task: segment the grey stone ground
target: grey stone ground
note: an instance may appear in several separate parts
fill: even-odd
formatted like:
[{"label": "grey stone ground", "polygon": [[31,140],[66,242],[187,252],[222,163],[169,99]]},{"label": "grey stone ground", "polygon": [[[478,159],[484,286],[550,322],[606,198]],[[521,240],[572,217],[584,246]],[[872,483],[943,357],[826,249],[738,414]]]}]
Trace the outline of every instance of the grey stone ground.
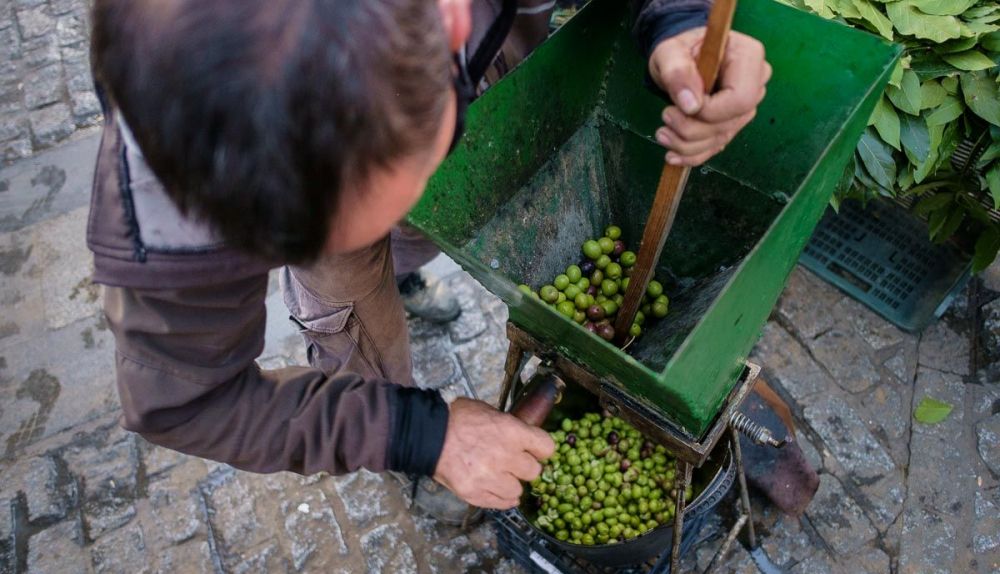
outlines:
[{"label": "grey stone ground", "polygon": [[0,0],[0,165],[32,154],[67,139],[75,132],[99,123],[100,108],[91,82],[89,60],[89,0]]},{"label": "grey stone ground", "polygon": [[[0,478],[0,572],[255,572],[294,570],[340,572],[396,572],[519,571],[499,554],[493,531],[486,524],[464,533],[408,511],[406,495],[393,479],[365,472],[346,477],[249,474],[153,446],[117,428],[118,406],[113,384],[113,341],[100,316],[100,289],[89,283],[91,260],[83,242],[90,173],[96,138],[91,134],[0,171]],[[798,421],[800,443],[823,477],[817,497],[802,519],[785,518],[757,499],[759,533],[771,559],[795,573],[861,573],[1000,572],[1000,266],[995,266],[962,297],[944,319],[919,336],[903,333],[801,269],[795,272],[754,353],[770,382],[789,400]],[[446,327],[411,321],[417,381],[449,392],[495,400],[503,364],[505,308],[450,262],[441,258],[433,265],[462,297],[463,317]],[[264,367],[303,362],[302,349],[272,285]],[[915,424],[911,412],[925,395],[950,403],[955,409],[939,426]],[[726,562],[729,572],[754,572],[748,554],[739,547]],[[686,565],[707,564],[718,538],[704,543]]]}]

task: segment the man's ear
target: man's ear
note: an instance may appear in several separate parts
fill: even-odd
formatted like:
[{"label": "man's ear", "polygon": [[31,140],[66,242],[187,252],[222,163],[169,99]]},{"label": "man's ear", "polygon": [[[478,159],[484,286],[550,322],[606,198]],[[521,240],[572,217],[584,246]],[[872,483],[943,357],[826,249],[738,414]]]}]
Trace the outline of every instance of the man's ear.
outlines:
[{"label": "man's ear", "polygon": [[471,0],[438,0],[438,4],[441,11],[444,27],[448,38],[450,51],[454,53],[459,51],[466,42],[471,32]]}]

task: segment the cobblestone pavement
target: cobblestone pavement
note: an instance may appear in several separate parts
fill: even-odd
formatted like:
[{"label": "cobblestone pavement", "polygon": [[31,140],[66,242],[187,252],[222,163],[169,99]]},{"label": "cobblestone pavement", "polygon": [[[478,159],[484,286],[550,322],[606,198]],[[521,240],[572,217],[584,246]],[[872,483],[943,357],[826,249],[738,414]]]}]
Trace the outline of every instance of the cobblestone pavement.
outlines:
[{"label": "cobblestone pavement", "polygon": [[97,124],[100,117],[100,107],[91,81],[89,59],[89,16],[90,0],[0,0],[0,165],[19,158],[23,158],[66,139],[77,131]]},{"label": "cobblestone pavement", "polygon": [[[0,435],[0,572],[253,572],[294,570],[336,572],[519,572],[514,563],[502,557],[489,524],[464,532],[411,512],[405,490],[390,477],[363,472],[350,476],[253,475],[156,447],[117,427],[118,408],[113,383],[113,341],[99,315],[100,289],[89,283],[90,257],[83,242],[90,171],[96,140],[91,135],[0,171]],[[798,422],[801,446],[822,475],[819,494],[802,519],[789,519],[756,499],[758,530],[770,559],[793,573],[859,573],[1000,572],[1000,266],[973,284],[943,320],[918,336],[903,333],[801,269],[795,272],[753,355],[772,384],[789,400]],[[463,315],[447,327],[411,321],[417,381],[452,393],[496,399],[506,345],[503,333],[506,308],[451,263],[441,258],[433,266],[462,297]],[[302,349],[272,284],[264,367],[303,362]],[[929,426],[913,422],[912,409],[927,395],[955,406],[943,423]],[[739,547],[726,559],[729,572],[756,571],[746,551]],[[706,566],[719,539],[706,540],[685,564]]]}]

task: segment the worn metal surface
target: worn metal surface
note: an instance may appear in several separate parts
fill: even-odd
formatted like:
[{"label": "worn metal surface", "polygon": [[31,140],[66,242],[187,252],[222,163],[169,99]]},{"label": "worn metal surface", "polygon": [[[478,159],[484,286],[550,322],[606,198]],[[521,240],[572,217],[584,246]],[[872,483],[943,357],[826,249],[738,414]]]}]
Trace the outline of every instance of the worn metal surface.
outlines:
[{"label": "worn metal surface", "polygon": [[654,408],[696,438],[705,434],[727,399],[795,261],[820,216],[898,56],[899,48],[872,36],[763,0],[748,0],[738,9],[734,28],[763,40],[775,72],[757,118],[721,155],[693,175],[657,269],[671,295],[671,315],[648,329],[627,354],[591,335],[515,287],[524,281],[538,288],[579,257],[580,243],[614,221],[634,247],[650,207],[664,152],[651,140],[664,101],[642,87],[645,67],[629,34],[625,2],[596,0],[470,108],[468,138],[436,174],[410,218],[479,281],[509,304],[511,320],[574,362]]}]

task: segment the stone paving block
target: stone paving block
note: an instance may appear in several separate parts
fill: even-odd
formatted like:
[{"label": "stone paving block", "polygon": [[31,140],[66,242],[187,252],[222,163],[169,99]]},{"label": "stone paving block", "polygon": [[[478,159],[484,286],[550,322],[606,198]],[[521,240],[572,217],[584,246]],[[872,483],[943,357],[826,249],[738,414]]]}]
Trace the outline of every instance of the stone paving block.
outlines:
[{"label": "stone paving block", "polygon": [[752,352],[751,360],[763,365],[765,376],[769,382],[778,383],[793,399],[801,404],[806,403],[811,396],[827,392],[836,385],[816,362],[809,356],[808,351],[783,328],[775,322],[769,321],[764,327],[761,338]]},{"label": "stone paving block", "polygon": [[176,573],[193,574],[214,574],[218,571],[212,557],[208,543],[203,540],[194,540],[184,544],[167,548],[159,553],[159,567],[154,571],[158,574],[172,574]]},{"label": "stone paving block", "polygon": [[256,498],[249,486],[251,479],[231,469],[209,477],[202,489],[208,508],[208,514],[224,567],[236,569],[253,550],[258,548],[272,536],[267,525],[262,524],[256,510]]},{"label": "stone paving block", "polygon": [[334,477],[334,483],[336,491],[344,505],[348,518],[351,522],[351,528],[363,528],[370,525],[376,519],[386,516],[389,512],[386,497],[385,481],[382,476],[365,470],[362,470],[352,474]]},{"label": "stone paving block", "polygon": [[850,497],[836,478],[829,474],[823,474],[820,478],[820,486],[806,513],[811,523],[829,547],[835,551],[838,557],[846,557],[874,539],[877,533],[856,502]]},{"label": "stone paving block", "polygon": [[[812,540],[799,519],[783,515],[780,515],[774,525],[765,532],[759,532],[762,547],[775,565],[786,569],[795,564],[805,559],[817,550],[817,546]],[[769,508],[764,511],[777,514],[774,509]]]},{"label": "stone paving block", "polygon": [[1000,412],[976,424],[977,444],[977,449],[979,454],[983,461],[995,475],[1000,476]]},{"label": "stone paving block", "polygon": [[872,505],[868,509],[875,524],[880,530],[884,530],[895,520],[902,508],[905,492],[902,477],[893,460],[871,433],[852,407],[842,398],[827,395],[804,409],[804,416],[815,431],[823,438],[825,445],[848,473],[852,481],[862,492]]},{"label": "stone paving block", "polygon": [[906,333],[882,318],[866,306],[850,297],[843,297],[832,309],[830,314],[837,318],[846,326],[848,331],[867,343],[871,348],[877,351],[905,343],[915,345],[918,337]]},{"label": "stone paving block", "polygon": [[44,4],[32,6],[16,10],[16,16],[22,39],[27,40],[46,36],[54,31],[55,27],[55,22],[49,12],[48,7]]},{"label": "stone paving block", "polygon": [[401,574],[417,574],[415,555],[410,546],[405,540],[403,532],[399,526],[392,524],[384,524],[361,536],[360,540],[363,554],[365,558],[366,570],[369,574],[381,574],[385,572],[391,572]]},{"label": "stone paving block", "polygon": [[138,453],[132,437],[121,431],[112,433],[108,444],[98,443],[74,445],[62,452],[71,472],[80,478],[82,489],[83,511],[90,538],[96,539],[106,532],[116,529],[129,522],[136,514],[134,503],[136,496],[138,460]]},{"label": "stone paving block", "polygon": [[65,516],[69,505],[69,493],[64,490],[68,486],[62,483],[55,461],[49,457],[36,457],[28,460],[20,478],[20,490],[24,493],[27,503],[29,520],[33,521],[53,517],[60,518]]},{"label": "stone paving block", "polygon": [[[200,503],[200,494],[193,488],[188,487],[184,476],[172,474],[159,480],[152,480],[147,487],[149,508],[152,519],[152,524],[155,528],[150,533],[155,545],[164,547],[181,543],[206,533]],[[164,544],[157,543],[162,538]]]},{"label": "stone paving block", "polygon": [[97,540],[91,548],[91,561],[96,574],[136,574],[151,571],[143,530],[138,523],[133,523],[127,527],[109,533]]},{"label": "stone paving block", "polygon": [[290,541],[291,557],[292,563],[297,571],[328,571],[342,561],[341,557],[348,555],[348,549],[339,523],[329,502],[322,491],[308,488],[297,493],[281,503],[281,512],[285,515],[284,529]]},{"label": "stone paving block", "polygon": [[59,62],[60,58],[60,54],[58,45],[52,36],[48,35],[42,37],[31,39],[22,38],[21,45],[21,63],[24,69],[32,69]]},{"label": "stone paving block", "polygon": [[955,572],[958,527],[972,511],[972,498],[976,480],[971,464],[973,455],[960,448],[964,424],[965,386],[957,375],[925,368],[918,370],[914,401],[917,405],[925,395],[956,406],[944,421],[931,425],[913,422],[910,445],[911,455],[907,484],[908,490],[902,517],[903,524],[900,537],[899,574],[912,574],[934,572]]},{"label": "stone paving block", "polygon": [[960,335],[953,330],[944,321],[938,321],[926,329],[921,336],[919,347],[919,366],[963,376],[969,375],[969,354],[970,350],[968,338]]},{"label": "stone paving block", "polygon": [[998,494],[995,489],[991,495],[980,490],[975,493],[975,522],[973,526],[973,552],[978,555],[983,555],[1000,550],[1000,506],[990,498],[997,498]]},{"label": "stone paving block", "polygon": [[837,566],[834,560],[825,551],[819,551],[797,564],[789,570],[789,574],[840,574],[841,570]]},{"label": "stone paving block", "polygon": [[62,95],[63,78],[61,65],[56,62],[28,73],[24,85],[24,106],[29,109],[36,109],[60,101]]},{"label": "stone paving block", "polygon": [[34,573],[87,574],[89,561],[84,550],[76,543],[79,538],[77,525],[72,521],[64,521],[35,534],[28,540],[28,554],[27,561],[28,571]]},{"label": "stone paving block", "polygon": [[855,393],[861,392],[880,382],[881,376],[873,360],[871,347],[855,334],[838,328],[827,332],[808,343],[813,355],[829,372],[836,384],[848,392]]},{"label": "stone paving block", "polygon": [[87,209],[78,209],[67,214],[41,223],[33,227],[34,236],[33,242],[37,255],[37,267],[46,304],[45,317],[49,329],[57,329],[84,318],[92,317],[101,312],[102,300],[102,287],[91,282],[90,278],[93,272],[93,260],[81,238],[85,237],[88,213]]},{"label": "stone paving block", "polygon": [[778,303],[777,312],[781,318],[794,326],[804,338],[811,339],[833,327],[835,316],[829,311],[844,298],[840,292],[801,266],[796,266],[790,276]]},{"label": "stone paving block", "polygon": [[88,25],[86,11],[82,9],[77,9],[58,16],[56,19],[56,37],[59,45],[63,46],[82,43],[88,41]]},{"label": "stone paving block", "polygon": [[28,116],[35,147],[47,147],[64,139],[76,129],[69,107],[63,103],[57,103],[29,112]]},{"label": "stone paving block", "polygon": [[147,476],[153,478],[162,473],[180,464],[196,458],[168,448],[158,446],[148,442],[140,436],[136,435],[135,439],[141,455]]},{"label": "stone paving block", "polygon": [[231,571],[235,574],[245,574],[267,572],[290,571],[290,566],[281,554],[280,550],[276,544],[271,543],[253,553],[249,552],[239,555],[240,561],[232,567]]}]

